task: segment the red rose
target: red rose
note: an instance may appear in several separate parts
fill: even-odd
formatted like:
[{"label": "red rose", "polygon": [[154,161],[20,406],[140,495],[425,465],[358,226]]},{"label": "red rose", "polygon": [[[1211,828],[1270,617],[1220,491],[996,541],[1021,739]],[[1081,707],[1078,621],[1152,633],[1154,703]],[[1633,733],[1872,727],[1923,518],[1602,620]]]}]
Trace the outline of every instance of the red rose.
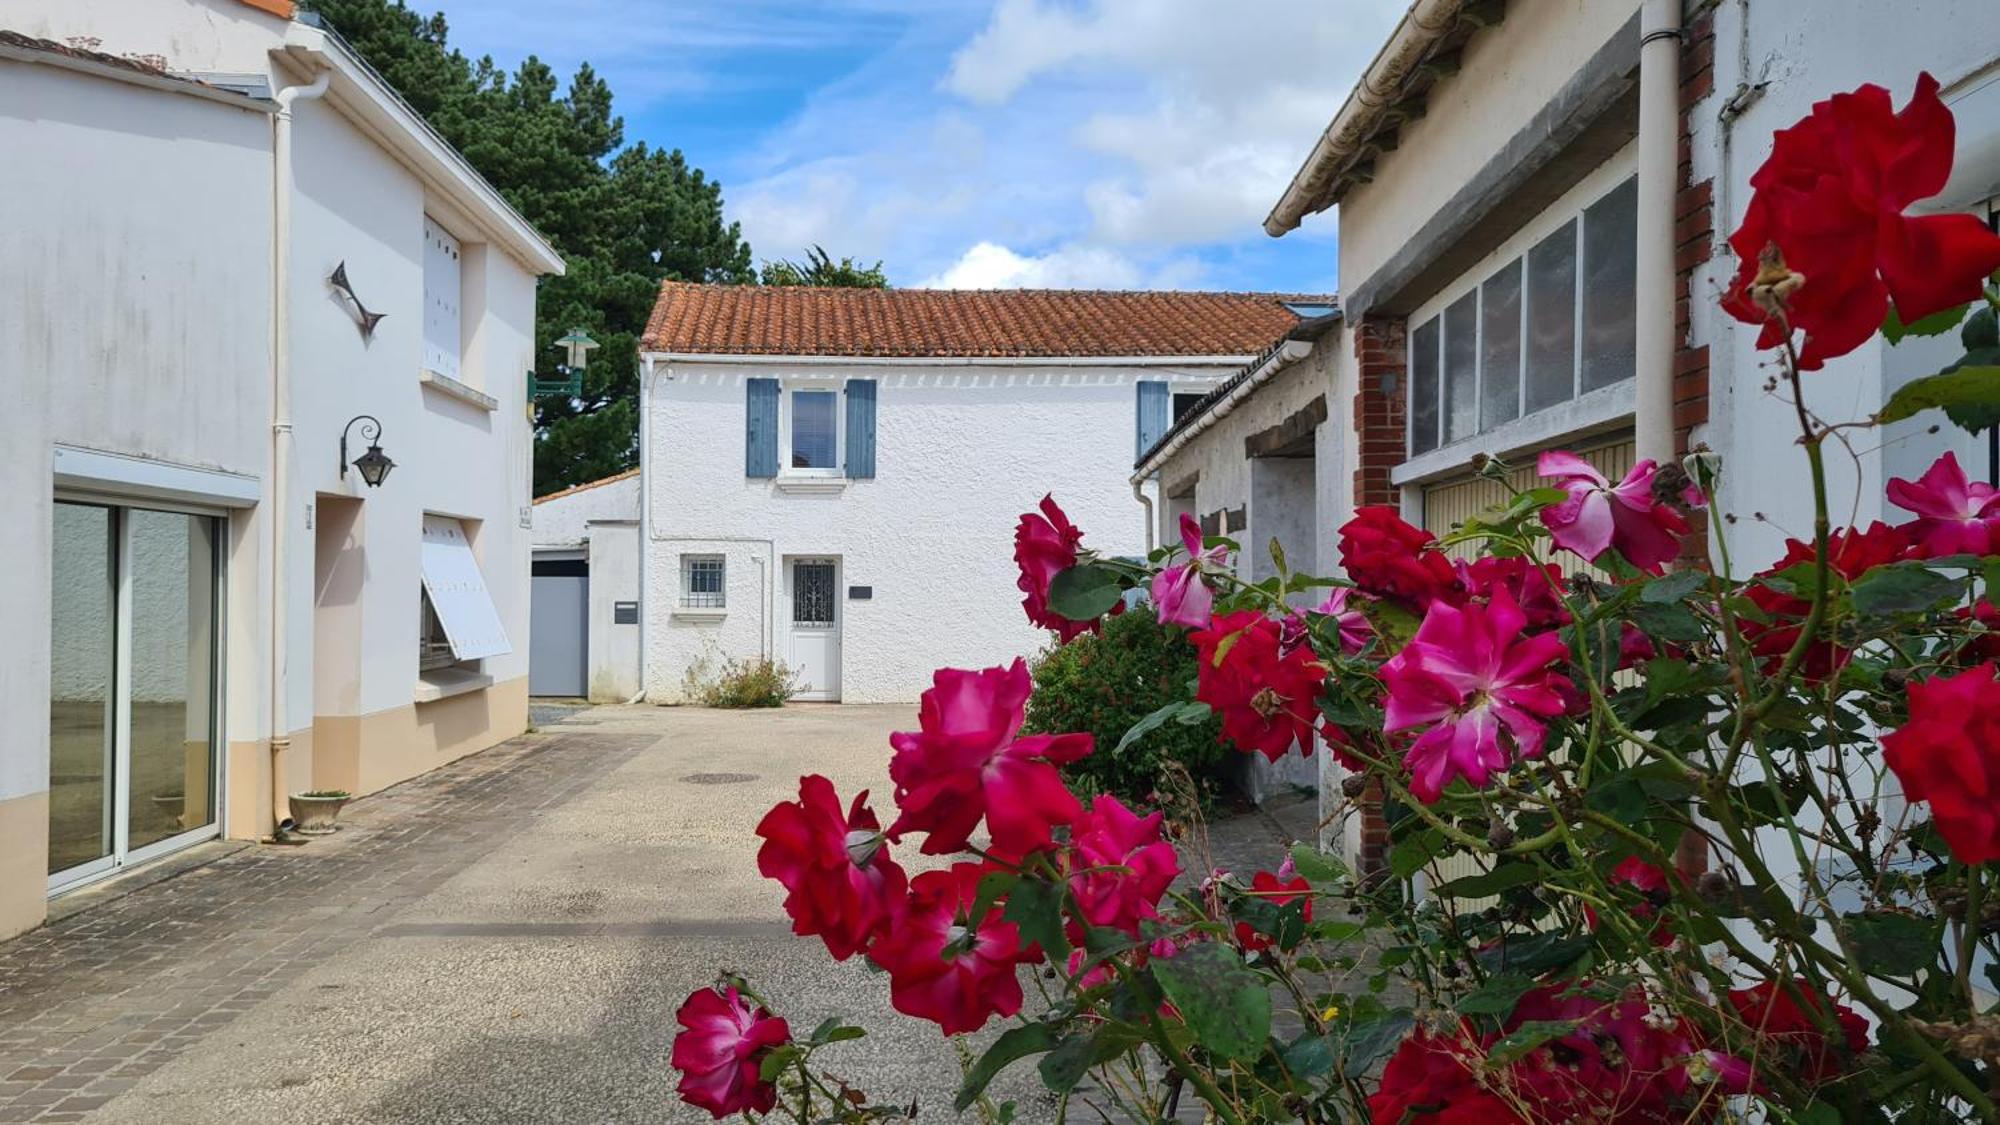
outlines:
[{"label": "red rose", "polygon": [[1312,733],[1318,717],[1316,701],[1323,687],[1324,670],[1308,645],[1283,651],[1280,623],[1253,609],[1215,616],[1208,628],[1189,634],[1199,653],[1196,699],[1207,704],[1221,717],[1222,737],[1246,752],[1261,752],[1274,763],[1296,744],[1305,755],[1313,751]]},{"label": "red rose", "polygon": [[[1037,626],[1054,631],[1062,643],[1099,628],[1099,620],[1077,621],[1052,612],[1048,607],[1049,586],[1057,575],[1077,564],[1082,531],[1073,525],[1051,496],[1045,495],[1039,506],[1042,514],[1023,513],[1015,531],[1015,560],[1021,572],[1016,586],[1024,592],[1023,606],[1030,621]],[[1124,609],[1121,602],[1111,610],[1114,615]]]},{"label": "red rose", "polygon": [[1012,858],[1050,846],[1052,825],[1073,823],[1082,810],[1055,767],[1091,754],[1095,746],[1091,734],[1019,735],[1032,685],[1025,663],[1018,658],[1011,666],[979,670],[943,669],[934,673],[934,684],[920,699],[920,731],[892,733],[894,753],[889,768],[901,814],[888,833],[898,840],[906,831],[925,831],[924,854],[942,854],[966,849],[971,833],[985,818],[994,851]]},{"label": "red rose", "polygon": [[763,1058],[770,1050],[791,1041],[787,1022],[745,1002],[733,987],[721,992],[711,986],[692,993],[676,1014],[684,1030],[673,1040],[671,1063],[684,1073],[677,1089],[683,1101],[708,1111],[718,1119],[747,1110],[768,1114],[775,1105],[776,1086],[759,1078]]},{"label": "red rose", "polygon": [[1885,762],[1898,778],[1906,799],[1930,802],[1934,822],[1956,859],[1973,866],[2000,858],[2000,683],[1996,683],[1994,666],[1990,661],[1960,673],[1909,685],[1909,720],[1902,728],[1882,737]]},{"label": "red rose", "polygon": [[1162,838],[1163,815],[1157,812],[1141,817],[1108,793],[1094,798],[1090,809],[1077,820],[1071,833],[1072,847],[1070,887],[1075,898],[1078,914],[1092,925],[1119,929],[1136,938],[1140,920],[1158,918],[1157,905],[1180,870],[1173,846]]},{"label": "red rose", "polygon": [[800,800],[777,804],[758,825],[755,833],[766,841],[757,855],[760,873],[781,883],[789,891],[784,904],[796,935],[822,935],[833,958],[841,961],[864,949],[903,898],[906,882],[904,871],[891,859],[874,812],[866,807],[867,792],[858,794],[844,817],[832,783],[822,776],[808,775],[800,779]]},{"label": "red rose", "polygon": [[[1765,981],[1747,989],[1731,990],[1726,997],[1742,1021],[1784,1051],[1784,1064],[1795,1068],[1812,1084],[1820,1084],[1844,1072],[1851,1056],[1868,1049],[1868,1024],[1848,1006],[1827,1000],[1809,981],[1801,978],[1793,982],[1811,1012],[1802,1009],[1790,992],[1774,981]],[[1824,1004],[1830,1004],[1842,1037],[1837,1044],[1829,1039],[1819,1022]],[[1751,1048],[1739,1048],[1737,1054],[1752,1054]]]},{"label": "red rose", "polygon": [[[1313,916],[1313,903],[1310,883],[1301,876],[1282,882],[1277,875],[1267,871],[1260,871],[1252,879],[1250,890],[1251,896],[1281,907],[1303,897],[1302,910],[1304,922],[1311,923]],[[1237,922],[1235,928],[1238,943],[1247,953],[1271,948],[1274,943],[1271,938],[1258,932],[1247,923]]]},{"label": "red rose", "polygon": [[921,873],[911,881],[906,906],[869,952],[870,958],[889,973],[892,1005],[900,1013],[937,1022],[947,1036],[978,1030],[991,1016],[1010,1017],[1019,1011],[1023,998],[1015,966],[1036,959],[1023,946],[1016,925],[1003,921],[997,905],[976,919],[969,916],[976,904],[978,883],[988,869],[985,864],[961,862],[948,869]]},{"label": "red rose", "polygon": [[1739,320],[1765,325],[1757,346],[1768,349],[1781,343],[1785,333],[1750,299],[1748,288],[1758,273],[1760,253],[1773,244],[1804,282],[1789,299],[1790,327],[1806,334],[1798,365],[1809,370],[1859,347],[1882,326],[1891,299],[1904,324],[1979,298],[1983,279],[2000,267],[2000,239],[1969,213],[1906,217],[1904,209],[1943,190],[1952,168],[1955,128],[1953,117],[1937,96],[1938,82],[1924,72],[1907,106],[1897,114],[1888,91],[1871,83],[1816,104],[1809,116],[1775,135],[1771,155],[1750,180],[1754,193],[1741,226],[1729,239],[1742,266],[1723,307]]},{"label": "red rose", "polygon": [[[1773,619],[1771,624],[1745,620],[1742,624],[1743,635],[1763,662],[1766,672],[1774,674],[1797,639],[1811,602],[1758,583],[1750,587],[1748,598]],[[1828,561],[1831,572],[1851,582],[1870,569],[1902,559],[1908,548],[1908,541],[1900,531],[1878,521],[1865,530],[1849,529],[1829,536]],[[1822,640],[1810,645],[1799,668],[1808,680],[1823,681],[1845,665],[1851,653],[1831,642]],[[1765,577],[1814,561],[1814,545],[1791,539],[1783,559],[1758,575]]]},{"label": "red rose", "polygon": [[1372,1122],[1397,1125],[1409,1119],[1431,1125],[1509,1125],[1523,1120],[1507,1102],[1484,1087],[1475,1072],[1486,1056],[1486,1045],[1474,1039],[1468,1026],[1453,1035],[1434,1034],[1421,1024],[1406,1037],[1385,1066],[1377,1092],[1367,1100]]},{"label": "red rose", "polygon": [[1420,611],[1436,598],[1456,588],[1456,577],[1451,562],[1433,547],[1435,536],[1406,522],[1390,507],[1374,506],[1357,508],[1354,517],[1339,529],[1341,562],[1349,577],[1365,592],[1401,599]]}]

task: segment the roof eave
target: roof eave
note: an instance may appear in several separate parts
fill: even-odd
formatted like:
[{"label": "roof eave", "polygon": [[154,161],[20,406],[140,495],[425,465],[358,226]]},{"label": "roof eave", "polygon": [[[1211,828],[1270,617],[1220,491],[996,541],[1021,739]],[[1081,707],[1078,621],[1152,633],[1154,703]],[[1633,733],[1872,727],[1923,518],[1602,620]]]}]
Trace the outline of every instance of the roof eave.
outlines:
[{"label": "roof eave", "polygon": [[1337,310],[1328,315],[1301,322],[1230,379],[1213,389],[1179,422],[1170,427],[1136,462],[1130,480],[1135,484],[1155,474],[1173,454],[1232,410],[1233,403],[1251,395],[1277,374],[1308,357],[1321,338],[1344,323],[1344,315]]}]

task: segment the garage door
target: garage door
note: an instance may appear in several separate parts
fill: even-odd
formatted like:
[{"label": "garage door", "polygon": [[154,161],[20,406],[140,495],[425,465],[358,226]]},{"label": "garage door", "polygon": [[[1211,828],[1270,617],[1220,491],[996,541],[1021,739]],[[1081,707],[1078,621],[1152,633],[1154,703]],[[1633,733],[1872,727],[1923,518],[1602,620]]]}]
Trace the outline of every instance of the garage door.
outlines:
[{"label": "garage door", "polygon": [[588,579],[586,575],[536,575],[532,578],[531,605],[530,690],[536,696],[579,697],[586,695]]}]

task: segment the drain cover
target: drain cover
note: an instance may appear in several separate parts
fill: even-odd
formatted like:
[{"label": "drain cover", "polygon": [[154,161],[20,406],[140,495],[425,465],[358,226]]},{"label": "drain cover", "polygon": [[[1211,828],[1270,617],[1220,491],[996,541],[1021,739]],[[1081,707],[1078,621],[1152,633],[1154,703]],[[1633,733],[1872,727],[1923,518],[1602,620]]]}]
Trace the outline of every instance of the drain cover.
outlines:
[{"label": "drain cover", "polygon": [[679,780],[699,785],[718,785],[744,783],[756,780],[758,775],[732,772],[720,772],[718,773],[699,773],[688,775]]}]

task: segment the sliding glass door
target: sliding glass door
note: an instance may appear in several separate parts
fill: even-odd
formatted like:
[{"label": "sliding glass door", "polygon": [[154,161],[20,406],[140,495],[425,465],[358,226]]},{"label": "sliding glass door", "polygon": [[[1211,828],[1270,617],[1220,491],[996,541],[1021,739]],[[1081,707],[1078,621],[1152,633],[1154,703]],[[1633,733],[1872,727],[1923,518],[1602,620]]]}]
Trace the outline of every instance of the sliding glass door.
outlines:
[{"label": "sliding glass door", "polygon": [[212,835],[216,821],[219,587],[218,518],[201,514],[63,501],[56,503],[53,565],[49,870],[52,891]]}]

